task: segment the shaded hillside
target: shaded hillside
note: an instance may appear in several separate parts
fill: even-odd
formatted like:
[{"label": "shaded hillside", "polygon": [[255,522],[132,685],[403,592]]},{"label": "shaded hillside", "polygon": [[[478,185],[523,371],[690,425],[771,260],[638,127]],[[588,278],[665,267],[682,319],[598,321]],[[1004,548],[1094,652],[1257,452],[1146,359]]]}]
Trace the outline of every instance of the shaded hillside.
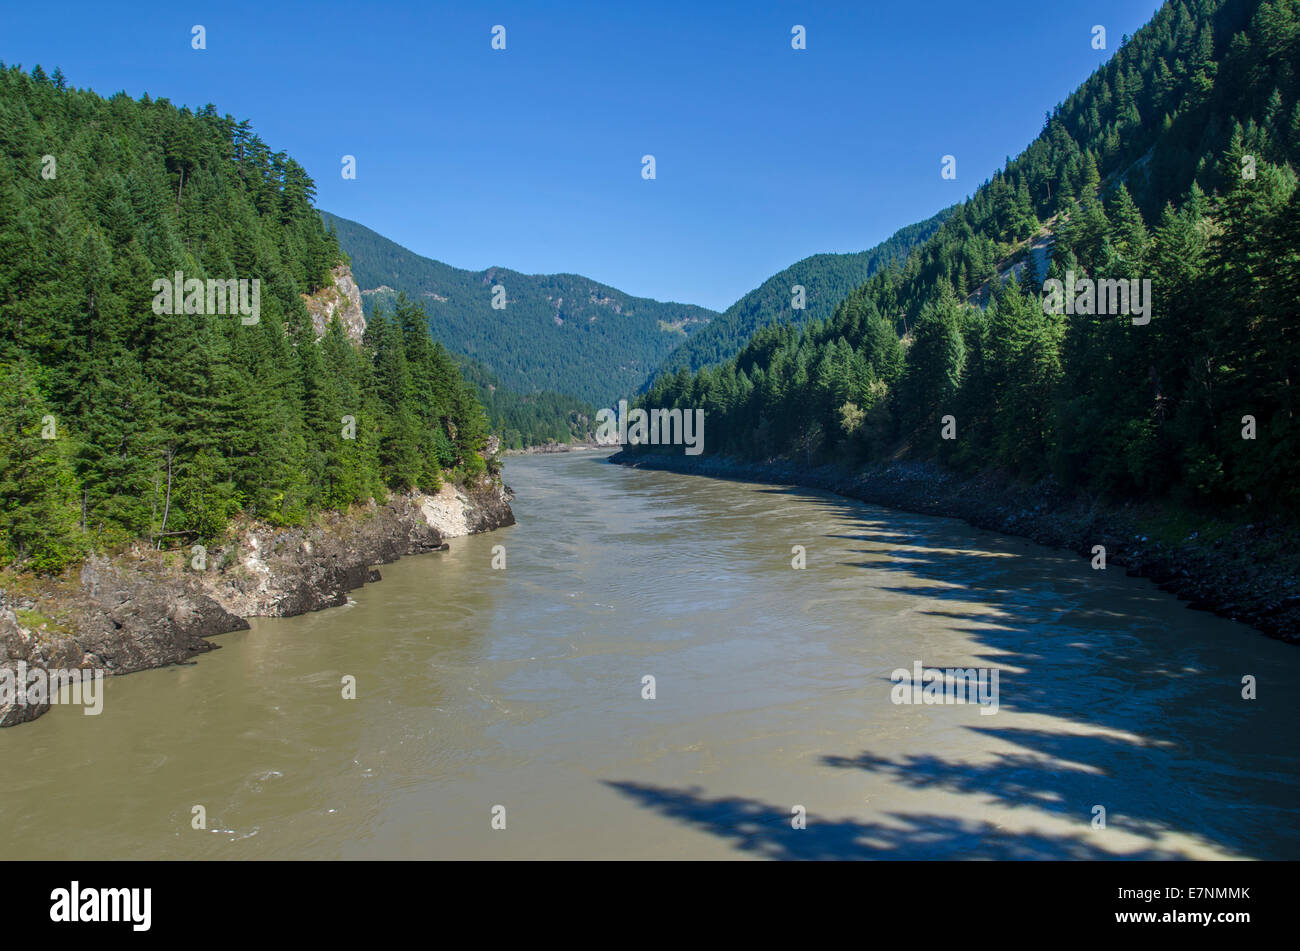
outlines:
[{"label": "shaded hillside", "polygon": [[[659,372],[671,375],[683,367],[692,372],[721,363],[736,355],[755,332],[774,323],[787,322],[797,326],[829,317],[839,303],[881,268],[902,262],[915,247],[930,238],[952,211],[951,207],[926,220],[901,229],[884,242],[869,250],[846,254],[817,254],[801,260],[770,278],[759,287],[745,295],[722,314],[684,342],[666,359]],[[805,290],[805,307],[800,310],[793,307],[793,289],[797,284]]]},{"label": "shaded hillside", "polygon": [[[769,327],[722,368],[660,380],[644,399],[648,406],[704,407],[711,432],[704,451],[761,460],[784,454],[804,463],[934,458],[963,471],[996,470],[1027,480],[1049,477],[1070,488],[1114,499],[1167,498],[1252,520],[1300,510],[1300,348],[1295,303],[1300,293],[1300,195],[1295,168],[1300,157],[1300,0],[1171,0],[1049,117],[1039,138],[957,210],[903,266],[878,273],[826,319],[803,328]],[[1044,294],[1045,280],[1066,281],[1135,282],[1135,299],[1117,310],[1118,292],[1070,294],[1068,310]],[[1053,219],[1054,242],[1047,275],[1035,264],[1004,285],[992,280]],[[996,290],[985,310],[966,301],[985,281]]]},{"label": "shaded hillside", "polygon": [[462,356],[456,361],[465,380],[476,387],[479,400],[487,414],[491,430],[499,435],[502,448],[517,449],[557,442],[588,441],[592,439],[596,408],[577,398],[548,391],[520,394],[508,388],[480,362]]},{"label": "shaded hillside", "polygon": [[[695,305],[668,303],[635,297],[577,274],[527,275],[500,267],[472,273],[416,254],[357,223],[323,212],[325,223],[336,231],[341,248],[351,257],[353,272],[369,308],[400,291],[427,308],[432,335],[455,353],[477,359],[511,389],[525,394],[546,389],[603,405],[631,396],[681,341],[718,315]],[[505,308],[492,308],[493,286],[505,288]]]}]

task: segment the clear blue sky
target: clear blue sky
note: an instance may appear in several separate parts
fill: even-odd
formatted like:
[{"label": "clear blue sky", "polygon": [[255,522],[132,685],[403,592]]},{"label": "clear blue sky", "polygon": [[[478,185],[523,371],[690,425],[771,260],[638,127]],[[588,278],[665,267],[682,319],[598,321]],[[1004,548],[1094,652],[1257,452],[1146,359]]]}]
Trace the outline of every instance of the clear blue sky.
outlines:
[{"label": "clear blue sky", "polygon": [[[319,206],[364,224],[416,251],[461,267],[582,273],[631,293],[723,309],[776,271],[813,252],[862,250],[967,195],[1039,132],[1044,116],[1156,11],[1159,0],[873,0],[869,2],[531,2],[465,3],[273,2],[251,3],[9,3],[0,15],[0,57],[8,64],[61,66],[70,83],[108,95],[120,90],[247,118],[272,148],[295,156],[317,181]],[[942,155],[957,156],[957,181],[939,175]],[[190,49],[193,24],[207,27],[207,50]],[[1092,25],[1107,27],[1107,51],[1091,49]],[[641,179],[641,156],[656,155],[657,180]],[[507,50],[489,48],[494,24],[507,27]],[[340,177],[342,155],[357,156],[357,180]],[[791,50],[791,27],[807,28],[807,50]]]}]

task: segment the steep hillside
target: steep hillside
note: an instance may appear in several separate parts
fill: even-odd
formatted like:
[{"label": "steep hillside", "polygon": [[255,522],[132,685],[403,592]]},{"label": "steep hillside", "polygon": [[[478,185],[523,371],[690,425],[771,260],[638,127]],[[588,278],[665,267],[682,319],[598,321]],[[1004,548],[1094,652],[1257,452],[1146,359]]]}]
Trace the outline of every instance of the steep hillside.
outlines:
[{"label": "steep hillside", "polygon": [[462,356],[457,361],[462,377],[476,388],[479,401],[487,414],[491,430],[499,435],[501,448],[518,449],[550,443],[586,442],[592,440],[596,408],[577,398],[548,391],[520,394],[503,385],[499,378],[480,363]]},{"label": "steep hillside", "polygon": [[[452,351],[479,361],[511,389],[523,393],[550,390],[604,405],[632,395],[674,347],[718,315],[706,308],[634,297],[578,274],[527,275],[500,267],[472,273],[416,254],[357,223],[326,213],[321,215],[351,259],[353,273],[363,289],[367,310],[401,292],[427,309],[432,335]],[[504,288],[504,308],[493,308],[494,287]]]},{"label": "steep hillside", "polygon": [[[947,209],[926,220],[901,229],[884,242],[870,250],[847,254],[816,254],[800,261],[773,276],[756,289],[748,293],[670,354],[658,372],[671,375],[684,367],[690,372],[722,363],[734,356],[759,329],[780,322],[799,326],[829,317],[839,303],[883,267],[902,262],[914,248],[931,237],[953,209]],[[796,285],[804,288],[804,307],[796,310],[792,290]]]},{"label": "steep hillside", "polygon": [[485,414],[449,356],[430,338],[420,311],[404,304],[365,323],[338,247],[312,206],[314,183],[294,160],[269,148],[248,126],[207,106],[195,113],[165,101],[69,89],[61,73],[0,66],[0,498],[0,568],[55,573],[89,553],[144,543],[159,548],[215,543],[241,515],[274,527],[304,525],[321,513],[416,488],[436,492],[446,472],[460,478],[484,473]]},{"label": "steep hillside", "polygon": [[[1185,510],[1206,507],[1244,523],[1300,512],[1300,348],[1295,303],[1300,293],[1300,196],[1295,169],[1300,158],[1300,0],[1171,0],[1051,115],[1038,139],[957,210],[903,266],[876,274],[822,322],[761,330],[737,357],[719,369],[662,379],[645,397],[646,406],[703,407],[710,427],[704,451],[757,459],[785,456],[803,463],[933,459],[962,472],[996,471],[1029,481],[1050,478],[1071,490],[1113,500],[1166,499]],[[1031,263],[1003,285],[999,277],[1018,256]],[[1047,221],[1055,239],[1049,255],[1026,251],[1046,245]]]}]

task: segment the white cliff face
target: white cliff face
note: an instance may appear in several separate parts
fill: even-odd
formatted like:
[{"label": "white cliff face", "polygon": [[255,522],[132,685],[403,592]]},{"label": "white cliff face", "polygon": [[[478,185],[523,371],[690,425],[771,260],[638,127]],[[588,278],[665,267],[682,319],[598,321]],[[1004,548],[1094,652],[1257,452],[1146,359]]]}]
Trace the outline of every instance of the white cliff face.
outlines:
[{"label": "white cliff face", "polygon": [[360,290],[354,279],[349,266],[341,264],[332,270],[333,284],[322,288],[313,295],[302,295],[311,316],[316,337],[323,336],[336,313],[346,334],[355,343],[360,344],[366,325],[362,307]]},{"label": "white cliff face", "polygon": [[470,534],[471,530],[467,513],[469,501],[465,494],[454,485],[446,482],[436,495],[423,495],[420,499],[420,508],[426,523],[445,538],[461,537]]},{"label": "white cliff face", "polygon": [[509,504],[513,497],[512,491],[499,481],[483,480],[463,487],[445,482],[438,493],[432,495],[416,492],[408,494],[413,504],[417,505],[426,525],[434,530],[443,538],[453,538],[493,530],[514,524],[514,517]]}]

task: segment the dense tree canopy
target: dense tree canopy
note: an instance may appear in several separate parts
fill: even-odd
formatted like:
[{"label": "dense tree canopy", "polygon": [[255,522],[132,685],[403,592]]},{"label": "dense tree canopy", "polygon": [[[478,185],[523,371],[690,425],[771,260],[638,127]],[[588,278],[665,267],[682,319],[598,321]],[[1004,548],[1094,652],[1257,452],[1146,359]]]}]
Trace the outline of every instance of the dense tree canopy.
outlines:
[{"label": "dense tree canopy", "polygon": [[[195,114],[165,102],[67,89],[60,75],[0,66],[0,496],[0,564],[55,571],[92,549],[144,537],[160,545],[213,539],[241,512],[279,524],[301,523],[317,510],[347,505],[408,487],[435,488],[443,472],[480,473],[488,420],[448,354],[429,337],[423,311],[402,298],[372,317],[362,344],[349,340],[336,319],[318,342],[302,297],[325,285],[341,251],[312,206],[314,185],[296,161],[269,148],[247,125],[206,107]],[[202,301],[157,313],[154,281],[170,282],[177,270],[187,279],[260,281],[260,310],[254,323],[235,313],[212,313]]]},{"label": "dense tree canopy", "polygon": [[[915,248],[933,235],[953,209],[947,209],[925,221],[905,227],[874,248],[855,253],[813,255],[798,262],[768,279],[682,343],[668,357],[658,372],[669,375],[684,367],[691,371],[720,364],[733,357],[758,330],[778,322],[789,323],[796,326],[828,317],[847,295],[884,267],[904,261]],[[804,289],[803,308],[795,308],[792,289],[796,285]]]},{"label": "dense tree canopy", "polygon": [[[456,354],[476,360],[513,392],[531,396],[547,391],[605,405],[636,394],[670,351],[718,315],[703,307],[637,298],[578,274],[528,275],[500,267],[474,273],[417,255],[356,222],[324,214],[351,259],[354,275],[365,292],[367,310],[382,305],[400,292],[425,305],[433,335],[455,349]],[[504,308],[493,308],[493,287],[504,288]]]},{"label": "dense tree canopy", "polygon": [[499,434],[503,448],[515,449],[552,443],[569,443],[575,441],[588,441],[594,438],[595,407],[576,398],[548,391],[520,394],[508,388],[479,362],[462,357],[457,363],[465,380],[475,386],[478,398],[487,414],[492,432]]},{"label": "dense tree canopy", "polygon": [[[883,270],[847,297],[827,320],[763,330],[723,367],[663,378],[645,395],[644,406],[704,407],[707,421],[705,451],[761,459],[783,454],[818,461],[858,462],[909,454],[966,469],[1001,469],[1029,479],[1051,474],[1065,484],[1115,497],[1175,496],[1274,512],[1300,509],[1300,433],[1294,385],[1300,377],[1296,308],[1300,286],[1300,193],[1295,170],[1300,159],[1300,0],[1173,0],[1049,117],[1039,138],[964,204],[902,266]],[[1103,313],[1057,313],[1043,306],[1045,280],[1064,280],[1150,280],[1151,322]]]}]

